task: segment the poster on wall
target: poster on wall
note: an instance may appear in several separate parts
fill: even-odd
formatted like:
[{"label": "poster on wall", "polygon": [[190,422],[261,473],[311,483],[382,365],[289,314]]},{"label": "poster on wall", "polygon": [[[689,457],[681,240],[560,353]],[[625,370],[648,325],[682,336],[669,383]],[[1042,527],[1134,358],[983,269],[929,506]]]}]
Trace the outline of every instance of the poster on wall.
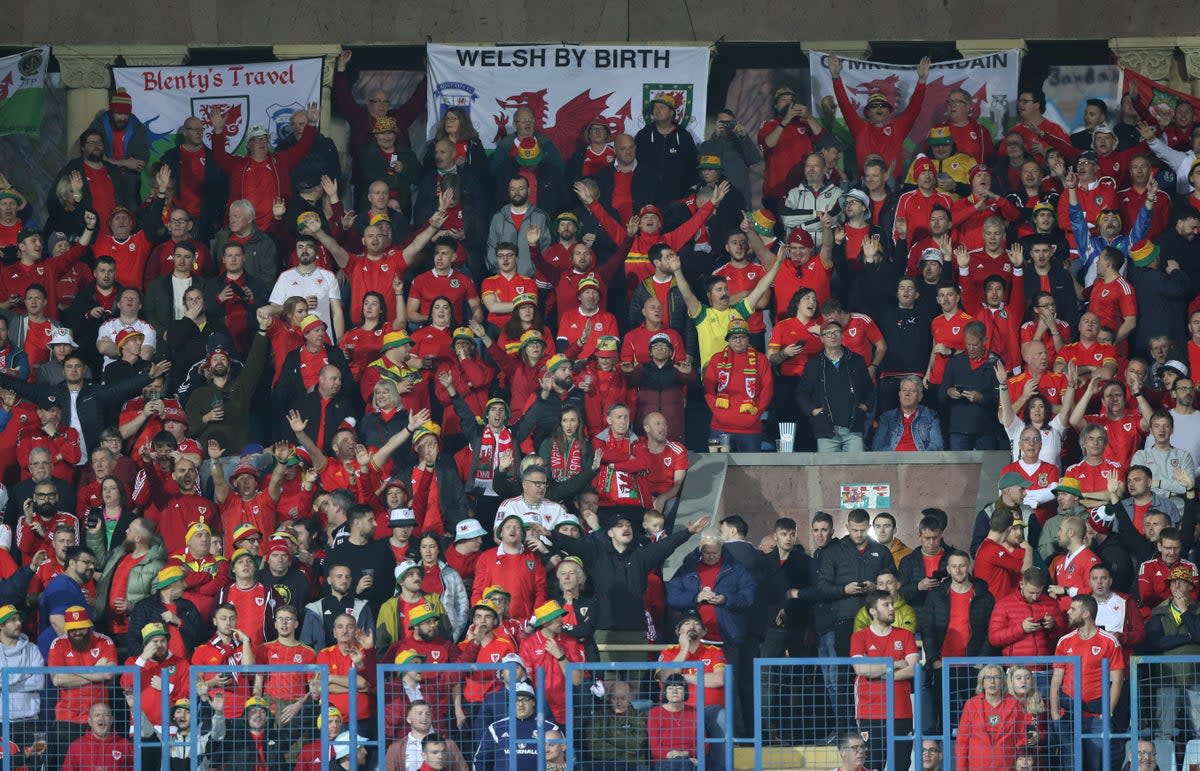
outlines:
[{"label": "poster on wall", "polygon": [[[1011,49],[975,57],[933,63],[927,80],[925,96],[919,113],[907,138],[913,146],[923,146],[931,127],[944,123],[947,98],[952,90],[962,88],[972,97],[974,115],[995,137],[1016,117],[1020,50]],[[841,78],[856,115],[861,115],[868,98],[874,94],[883,94],[893,106],[895,115],[906,108],[918,82],[917,67],[842,57]],[[811,110],[826,123],[832,119],[839,134],[848,138],[846,125],[838,107],[829,70],[827,53],[814,51],[809,53],[809,69],[811,77]]]},{"label": "poster on wall", "polygon": [[887,509],[892,507],[890,484],[876,483],[867,483],[865,484],[842,484],[839,488],[839,508],[844,509]]},{"label": "poster on wall", "polygon": [[1120,68],[1111,65],[1050,66],[1043,88],[1046,98],[1046,118],[1063,126],[1070,134],[1084,127],[1084,110],[1089,99],[1102,99],[1108,107],[1110,124],[1119,120],[1120,98]]},{"label": "poster on wall", "polygon": [[503,138],[513,133],[513,115],[519,107],[528,107],[534,114],[536,129],[551,139],[563,158],[569,157],[582,143],[586,124],[598,118],[606,122],[612,132],[634,134],[647,123],[650,100],[666,94],[674,101],[678,123],[692,132],[697,142],[701,141],[707,105],[709,48],[701,46],[598,46],[552,45],[477,47],[431,44],[427,48],[427,134],[432,136],[444,112],[453,106],[466,111],[485,148],[491,150]]}]

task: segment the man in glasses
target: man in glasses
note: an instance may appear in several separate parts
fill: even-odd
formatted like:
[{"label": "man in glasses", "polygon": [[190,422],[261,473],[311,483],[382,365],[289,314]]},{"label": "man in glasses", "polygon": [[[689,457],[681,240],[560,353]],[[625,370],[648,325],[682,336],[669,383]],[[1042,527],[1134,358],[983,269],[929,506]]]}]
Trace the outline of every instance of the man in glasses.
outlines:
[{"label": "man in glasses", "polygon": [[[66,562],[64,571],[49,582],[39,601],[39,617],[41,624],[38,645],[45,657],[53,640],[67,633],[65,617],[68,609],[77,606],[88,608],[89,620],[92,615],[90,609],[92,600],[95,596],[95,588],[92,579],[97,563],[95,554],[87,546],[71,546],[66,553]],[[91,589],[85,592],[85,587],[90,585]]]},{"label": "man in glasses", "polygon": [[838,752],[841,761],[837,771],[866,771],[867,745],[859,733],[846,733],[839,743]]}]

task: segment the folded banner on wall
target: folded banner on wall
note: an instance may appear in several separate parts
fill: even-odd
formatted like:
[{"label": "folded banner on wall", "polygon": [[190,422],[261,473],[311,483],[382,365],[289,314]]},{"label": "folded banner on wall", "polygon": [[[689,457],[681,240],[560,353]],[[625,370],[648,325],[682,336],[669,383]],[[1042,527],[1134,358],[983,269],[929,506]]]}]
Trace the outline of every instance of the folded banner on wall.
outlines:
[{"label": "folded banner on wall", "polygon": [[564,160],[582,145],[586,125],[597,118],[604,121],[613,133],[635,133],[647,123],[651,99],[668,94],[675,104],[677,118],[700,142],[704,126],[709,59],[708,47],[547,45],[499,47],[466,47],[430,44],[427,48],[428,95],[427,128],[431,137],[447,108],[458,107],[467,112],[485,148],[490,149],[513,132],[513,115],[520,106],[532,109],[537,130],[551,139]]},{"label": "folded banner on wall", "polygon": [[[1020,50],[1012,49],[975,57],[934,63],[931,68],[921,109],[908,136],[909,143],[923,147],[930,128],[944,123],[947,97],[953,89],[962,88],[972,97],[974,117],[995,136],[1016,118]],[[906,108],[918,81],[916,66],[892,64],[842,57],[841,78],[857,115],[861,115],[869,97],[881,93],[892,104],[895,115]],[[838,107],[827,63],[829,54],[815,51],[809,53],[809,70],[811,74],[811,109],[823,122],[833,118],[836,131],[844,137],[849,137]]]},{"label": "folded banner on wall", "polygon": [[42,47],[0,59],[0,135],[20,133],[37,135],[41,125],[43,93],[49,57],[49,47]]}]

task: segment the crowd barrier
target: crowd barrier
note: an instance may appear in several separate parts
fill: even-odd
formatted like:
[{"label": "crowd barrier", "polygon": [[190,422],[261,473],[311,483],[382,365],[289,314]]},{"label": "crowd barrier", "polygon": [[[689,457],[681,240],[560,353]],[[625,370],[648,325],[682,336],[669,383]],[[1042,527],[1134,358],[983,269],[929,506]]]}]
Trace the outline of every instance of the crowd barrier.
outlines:
[{"label": "crowd barrier", "polygon": [[[551,766],[597,771],[663,769],[651,752],[654,741],[695,751],[676,765],[696,769],[838,768],[862,743],[869,769],[922,769],[925,755],[941,756],[931,768],[960,769],[1006,725],[986,722],[987,710],[970,701],[992,681],[1021,697],[1021,723],[1007,727],[1015,738],[1004,764],[1028,755],[1037,771],[1115,771],[1136,757],[1135,738],[1153,740],[1160,771],[1187,771],[1200,762],[1200,656],[1190,657],[1131,657],[1121,697],[1114,704],[1106,687],[1096,704],[1084,704],[1079,657],[946,658],[938,668],[918,667],[912,676],[911,714],[894,700],[895,666],[891,659],[807,658],[756,659],[752,674],[754,715],[738,715],[734,672],[727,666],[719,679],[725,694],[720,704],[709,704],[700,662],[592,662],[564,664],[549,690],[544,673],[533,671],[535,706],[519,712],[516,692],[507,686],[519,675],[518,663],[378,665],[366,694],[351,680],[345,693],[331,693],[329,672],[322,666],[191,667],[185,680],[187,716],[177,712],[179,685],[166,692],[146,683],[123,697],[122,682],[137,682],[139,667],[0,668],[0,771],[60,769],[88,727],[77,719],[87,707],[69,687],[55,687],[53,677],[88,676],[110,710],[113,752],[127,745],[134,769],[208,768],[230,753],[272,752],[289,770],[306,751],[321,768],[403,768],[420,746],[408,741],[409,730],[434,730],[448,739],[448,768],[509,770]],[[886,714],[864,738],[857,710],[854,665],[882,665]],[[250,741],[240,708],[228,706],[218,720],[208,700],[223,691],[227,706],[254,690],[257,677],[271,717],[266,722],[267,743]],[[690,683],[688,708],[665,716],[659,670],[684,674]],[[1061,698],[1062,718],[1049,715],[1051,674],[1055,665],[1069,669],[1073,698]],[[167,732],[133,715],[166,715]],[[328,710],[341,703],[343,730]],[[651,716],[661,733],[649,737]],[[1101,682],[1111,682],[1106,665]]]}]

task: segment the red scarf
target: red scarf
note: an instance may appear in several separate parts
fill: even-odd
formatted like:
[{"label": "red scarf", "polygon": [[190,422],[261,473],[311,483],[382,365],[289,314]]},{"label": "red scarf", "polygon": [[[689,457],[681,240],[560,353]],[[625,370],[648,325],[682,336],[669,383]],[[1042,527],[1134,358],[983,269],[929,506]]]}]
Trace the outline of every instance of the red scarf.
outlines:
[{"label": "red scarf", "polygon": [[494,432],[490,425],[484,425],[480,446],[475,465],[475,479],[487,481],[494,479],[496,466],[500,455],[505,452],[511,452],[513,448],[513,439],[511,430],[505,427],[498,433]]},{"label": "red scarf", "polygon": [[580,439],[569,440],[568,453],[564,458],[561,444],[557,441],[551,441],[551,454],[550,463],[552,476],[555,481],[562,481],[576,476],[582,472],[582,456]]}]

